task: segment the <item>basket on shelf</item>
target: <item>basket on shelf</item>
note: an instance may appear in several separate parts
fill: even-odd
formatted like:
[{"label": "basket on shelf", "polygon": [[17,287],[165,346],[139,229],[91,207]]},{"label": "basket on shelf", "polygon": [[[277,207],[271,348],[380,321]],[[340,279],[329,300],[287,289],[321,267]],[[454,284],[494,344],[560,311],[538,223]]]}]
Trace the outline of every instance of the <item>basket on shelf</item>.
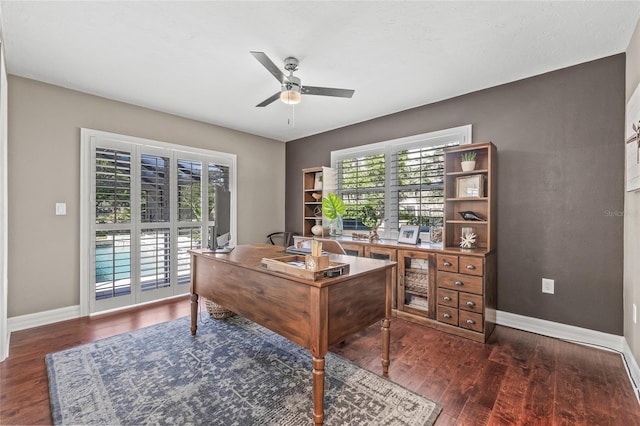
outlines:
[{"label": "basket on shelf", "polygon": [[230,317],[236,314],[223,306],[216,303],[207,299],[205,299],[206,308],[212,318],[218,319],[222,319]]},{"label": "basket on shelf", "polygon": [[428,274],[423,272],[411,272],[407,271],[405,274],[405,286],[407,290],[417,292],[424,293],[428,293],[429,286],[428,285]]}]

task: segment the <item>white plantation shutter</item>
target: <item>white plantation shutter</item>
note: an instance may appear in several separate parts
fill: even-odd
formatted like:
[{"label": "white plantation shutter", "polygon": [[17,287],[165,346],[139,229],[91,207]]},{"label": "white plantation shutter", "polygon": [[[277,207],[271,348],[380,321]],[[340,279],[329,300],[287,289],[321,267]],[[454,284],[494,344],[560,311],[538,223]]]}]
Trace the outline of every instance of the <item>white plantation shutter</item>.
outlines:
[{"label": "white plantation shutter", "polygon": [[90,206],[82,209],[81,229],[82,233],[81,273],[83,277],[81,286],[82,312],[87,314],[167,297],[188,292],[191,270],[189,250],[203,247],[203,241],[207,241],[209,228],[216,225],[215,202],[216,188],[223,188],[230,205],[228,211],[218,206],[218,215],[224,213],[225,225],[235,242],[235,155],[219,153],[91,130],[82,129],[82,205]]},{"label": "white plantation shutter", "polygon": [[383,153],[340,159],[336,164],[339,193],[345,204],[344,228],[359,231],[368,229],[361,222],[358,217],[358,212],[368,203],[380,203],[384,204],[386,187],[385,178],[386,159]]},{"label": "white plantation shutter", "polygon": [[332,166],[337,169],[338,179],[338,194],[342,197],[346,207],[344,222],[344,230],[360,232],[368,229],[362,222],[360,212],[364,205],[383,205],[385,219],[378,233],[384,238],[397,238],[400,227],[407,224],[420,225],[425,232],[430,225],[441,225],[444,211],[443,183],[444,179],[444,148],[471,142],[471,125],[455,128],[352,148],[332,152]]},{"label": "white plantation shutter", "polygon": [[131,241],[132,226],[131,219],[131,177],[132,173],[131,152],[123,149],[98,147],[95,150],[95,243],[94,251],[95,277],[94,296],[96,300],[103,300],[116,297],[131,295],[132,260]]},{"label": "white plantation shutter", "polygon": [[458,143],[421,148],[413,148],[394,152],[391,163],[391,202],[392,216],[398,220],[394,224],[395,230],[404,225],[419,225],[423,227],[428,227],[434,225],[442,225],[444,210],[444,148],[457,145]]}]

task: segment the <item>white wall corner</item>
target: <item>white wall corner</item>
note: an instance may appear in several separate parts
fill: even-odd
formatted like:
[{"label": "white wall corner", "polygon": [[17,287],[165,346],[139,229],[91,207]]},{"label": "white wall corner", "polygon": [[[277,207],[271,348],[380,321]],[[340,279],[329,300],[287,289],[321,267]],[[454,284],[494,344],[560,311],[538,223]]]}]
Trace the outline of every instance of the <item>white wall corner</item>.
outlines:
[{"label": "white wall corner", "polygon": [[78,305],[41,312],[13,317],[8,318],[8,326],[9,332],[17,331],[40,326],[62,321],[78,318],[80,317],[80,306]]}]

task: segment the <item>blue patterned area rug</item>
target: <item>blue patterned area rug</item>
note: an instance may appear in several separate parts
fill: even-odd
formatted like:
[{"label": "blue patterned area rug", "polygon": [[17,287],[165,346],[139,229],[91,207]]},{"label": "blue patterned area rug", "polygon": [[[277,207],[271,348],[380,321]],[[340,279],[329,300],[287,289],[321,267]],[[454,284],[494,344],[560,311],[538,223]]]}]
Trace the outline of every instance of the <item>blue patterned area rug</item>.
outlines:
[{"label": "blue patterned area rug", "polygon": [[[53,422],[59,425],[312,425],[312,362],[310,353],[299,346],[239,316],[223,320],[208,319],[199,322],[197,337],[190,336],[190,321],[187,317],[98,341],[46,356]],[[430,425],[434,423],[441,409],[439,405],[380,376],[365,370],[330,352],[325,359],[325,425]]]}]

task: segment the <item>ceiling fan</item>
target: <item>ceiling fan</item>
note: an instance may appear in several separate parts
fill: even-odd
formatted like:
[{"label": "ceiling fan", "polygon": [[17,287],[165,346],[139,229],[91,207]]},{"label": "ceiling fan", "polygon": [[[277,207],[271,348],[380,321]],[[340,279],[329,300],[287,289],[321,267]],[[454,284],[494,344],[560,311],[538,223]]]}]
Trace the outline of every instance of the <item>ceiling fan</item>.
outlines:
[{"label": "ceiling fan", "polygon": [[288,104],[296,104],[300,103],[302,95],[315,95],[351,98],[355,92],[354,90],[333,88],[309,86],[302,86],[301,80],[292,73],[298,70],[299,61],[294,57],[287,57],[284,61],[284,69],[290,73],[287,77],[269,58],[264,52],[259,52],[251,51],[250,53],[281,83],[281,90],[255,106],[257,107],[264,107],[279,99]]}]

